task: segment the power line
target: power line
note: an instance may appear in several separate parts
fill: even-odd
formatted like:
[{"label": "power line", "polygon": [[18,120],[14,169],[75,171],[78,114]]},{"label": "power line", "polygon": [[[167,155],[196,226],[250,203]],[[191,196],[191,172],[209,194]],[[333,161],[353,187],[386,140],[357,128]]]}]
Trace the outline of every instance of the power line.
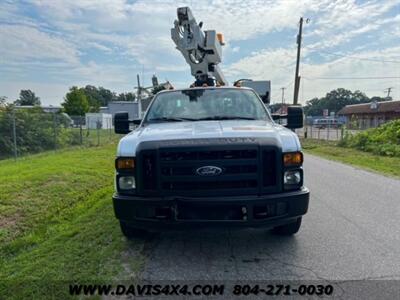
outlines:
[{"label": "power line", "polygon": [[320,52],[326,53],[330,55],[347,58],[360,60],[376,62],[389,63],[400,63],[400,61],[394,60],[382,60],[370,58],[365,58],[348,55],[341,54],[329,52],[324,50],[317,50]]}]

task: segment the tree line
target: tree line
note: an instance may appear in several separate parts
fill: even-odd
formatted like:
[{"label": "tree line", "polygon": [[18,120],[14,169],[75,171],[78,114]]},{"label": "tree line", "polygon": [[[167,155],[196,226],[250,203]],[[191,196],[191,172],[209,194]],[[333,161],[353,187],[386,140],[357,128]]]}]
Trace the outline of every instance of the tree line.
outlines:
[{"label": "tree line", "polygon": [[[385,101],[392,100],[392,97],[382,97],[374,96],[370,98],[364,93],[358,90],[354,91],[348,90],[343,88],[339,88],[329,92],[324,96],[320,98],[317,97],[307,101],[304,106],[304,111],[305,115],[310,116],[319,116],[323,115],[323,110],[327,108],[329,112],[334,112],[335,114],[341,109],[347,105],[367,103],[374,101],[380,102]],[[282,105],[281,103],[276,103],[271,105],[270,106],[271,112],[273,113],[279,110]]]},{"label": "tree line", "polygon": [[[87,85],[84,87],[78,87],[74,86],[69,89],[64,98],[61,104],[63,107],[63,111],[70,115],[83,115],[88,112],[98,112],[101,106],[107,106],[109,102],[116,101],[136,101],[136,96],[133,92],[121,93],[118,94],[102,87],[96,87],[91,85]],[[19,98],[12,103],[17,106],[41,106],[41,99],[31,90],[20,90]],[[6,101],[6,97],[0,97],[0,105],[5,105]]]},{"label": "tree line", "polygon": [[71,87],[69,91],[64,98],[64,102],[62,104],[64,112],[70,115],[83,115],[88,112],[98,112],[101,106],[107,106],[109,102],[116,101],[135,101],[136,96],[133,92],[123,93],[117,94],[109,90],[102,87],[97,88],[94,86],[88,85],[83,88],[79,88],[75,86]]},{"label": "tree line", "polygon": [[[70,88],[69,92],[65,96],[62,104],[63,111],[70,115],[83,115],[88,112],[98,112],[100,107],[107,106],[110,101],[136,101],[136,95],[131,92],[118,94],[102,87],[97,87],[89,85],[80,88],[75,86]],[[320,98],[317,97],[307,101],[304,106],[304,111],[307,116],[319,116],[323,115],[323,110],[328,108],[328,111],[337,113],[340,109],[347,105],[366,103],[374,101],[378,102],[392,100],[392,97],[381,97],[375,96],[370,98],[364,93],[358,90],[353,91],[342,88],[338,88],[329,92],[324,96]],[[19,98],[13,102],[16,105],[29,105],[36,106],[40,105],[40,98],[35,95],[31,90],[21,90]],[[272,112],[276,111],[281,107],[281,103],[277,103],[270,106]],[[0,105],[6,101],[6,97],[0,97]],[[159,90],[151,92],[155,93]]]},{"label": "tree line", "polygon": [[354,91],[349,90],[342,88],[338,88],[327,93],[324,97],[318,98],[314,98],[306,102],[304,109],[305,114],[309,116],[319,116],[323,115],[323,110],[327,108],[329,112],[334,112],[335,114],[341,109],[347,105],[367,103],[374,101],[379,102],[391,100],[393,99],[390,97],[382,97],[374,96],[370,98],[364,93],[358,90]]}]

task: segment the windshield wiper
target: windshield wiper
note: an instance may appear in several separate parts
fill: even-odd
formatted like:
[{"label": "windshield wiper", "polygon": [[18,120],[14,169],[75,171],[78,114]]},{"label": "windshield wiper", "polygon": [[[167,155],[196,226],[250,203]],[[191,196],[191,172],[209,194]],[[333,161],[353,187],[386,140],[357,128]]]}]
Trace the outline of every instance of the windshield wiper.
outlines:
[{"label": "windshield wiper", "polygon": [[251,117],[233,116],[218,116],[219,115],[215,116],[207,117],[196,119],[196,121],[211,120],[256,120],[255,118]]},{"label": "windshield wiper", "polygon": [[189,118],[179,117],[160,117],[158,118],[152,118],[147,121],[153,121],[170,122],[175,122],[190,121],[194,121],[198,119]]}]

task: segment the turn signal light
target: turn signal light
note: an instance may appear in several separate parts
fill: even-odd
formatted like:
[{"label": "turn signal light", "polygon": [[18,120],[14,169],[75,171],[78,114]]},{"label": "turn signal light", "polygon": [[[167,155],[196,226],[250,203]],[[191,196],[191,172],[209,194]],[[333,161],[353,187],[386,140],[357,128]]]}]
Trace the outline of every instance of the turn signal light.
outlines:
[{"label": "turn signal light", "polygon": [[286,167],[291,166],[300,166],[303,162],[303,154],[300,152],[294,152],[290,153],[285,153],[283,157],[284,166]]},{"label": "turn signal light", "polygon": [[135,165],[135,160],[132,158],[118,158],[116,161],[116,168],[119,169],[134,169]]}]

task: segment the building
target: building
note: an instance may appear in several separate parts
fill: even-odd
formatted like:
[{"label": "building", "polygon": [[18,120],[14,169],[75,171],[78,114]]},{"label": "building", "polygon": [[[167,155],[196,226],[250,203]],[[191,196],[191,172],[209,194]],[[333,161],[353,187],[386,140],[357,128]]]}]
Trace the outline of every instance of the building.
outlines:
[{"label": "building", "polygon": [[100,112],[112,115],[113,118],[115,114],[115,113],[120,112],[126,111],[129,115],[129,119],[138,119],[139,117],[139,102],[135,101],[112,101],[114,102],[109,102],[107,107],[102,107],[100,108]]},{"label": "building", "polygon": [[140,101],[117,101],[109,102],[107,107],[101,107],[99,111],[100,113],[104,113],[111,114],[113,118],[116,112],[128,112],[129,116],[129,119],[138,119],[142,118],[153,98],[153,96],[143,96]]},{"label": "building", "polygon": [[112,116],[111,114],[101,113],[86,113],[85,116],[85,120],[86,128],[89,129],[108,129],[112,128]]},{"label": "building", "polygon": [[338,116],[345,116],[346,124],[353,128],[368,129],[366,128],[376,127],[382,124],[390,121],[396,119],[400,119],[400,101],[386,101],[382,102],[373,102],[369,103],[352,105],[348,105],[337,112]]},{"label": "building", "polygon": [[51,106],[53,105],[46,106],[40,105],[40,106],[22,105],[21,106],[17,105],[13,107],[16,109],[31,109],[39,107],[44,111],[42,112],[51,113],[57,113],[61,111],[62,107],[60,106]]}]

